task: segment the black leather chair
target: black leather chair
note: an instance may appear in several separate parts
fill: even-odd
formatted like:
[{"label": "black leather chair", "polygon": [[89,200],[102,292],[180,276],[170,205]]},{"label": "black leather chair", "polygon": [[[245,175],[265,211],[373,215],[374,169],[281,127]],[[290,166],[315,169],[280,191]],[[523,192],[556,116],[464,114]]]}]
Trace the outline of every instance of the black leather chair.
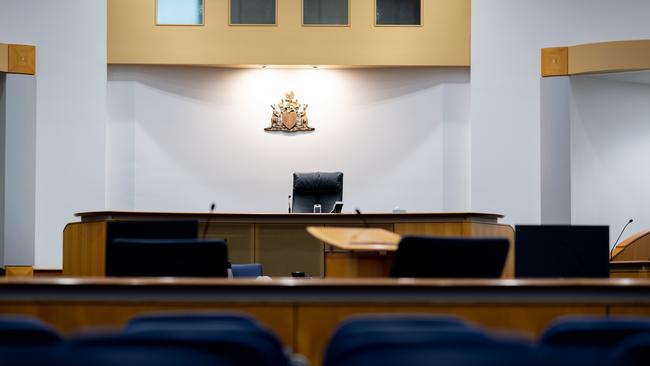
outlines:
[{"label": "black leather chair", "polygon": [[395,277],[424,278],[499,278],[502,273],[509,247],[509,241],[504,238],[448,238],[417,236],[406,236],[401,239],[396,252],[390,276]]},{"label": "black leather chair", "polygon": [[320,204],[323,213],[327,213],[331,211],[336,201],[342,201],[343,193],[343,172],[314,172],[312,173],[293,173],[293,193],[292,210],[296,213],[312,213],[314,204]]},{"label": "black leather chair", "polygon": [[226,243],[222,240],[174,239],[140,239],[118,238],[109,243],[111,250],[107,251],[106,266],[106,276],[155,277],[227,277],[227,270],[229,266]]}]

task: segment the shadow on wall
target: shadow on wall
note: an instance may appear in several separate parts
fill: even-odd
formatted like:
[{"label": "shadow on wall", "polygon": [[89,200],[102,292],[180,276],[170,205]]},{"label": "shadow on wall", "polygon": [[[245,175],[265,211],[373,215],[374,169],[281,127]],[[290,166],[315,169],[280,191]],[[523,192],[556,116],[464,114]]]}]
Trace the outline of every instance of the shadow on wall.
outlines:
[{"label": "shadow on wall", "polygon": [[627,82],[624,74],[620,74],[621,80],[614,75],[571,77],[571,162],[572,224],[603,224],[610,225],[610,242],[613,244],[622,227],[631,217],[635,222],[629,227],[621,240],[634,233],[650,227],[650,170],[645,167],[650,167],[650,103],[650,76],[647,83]]}]

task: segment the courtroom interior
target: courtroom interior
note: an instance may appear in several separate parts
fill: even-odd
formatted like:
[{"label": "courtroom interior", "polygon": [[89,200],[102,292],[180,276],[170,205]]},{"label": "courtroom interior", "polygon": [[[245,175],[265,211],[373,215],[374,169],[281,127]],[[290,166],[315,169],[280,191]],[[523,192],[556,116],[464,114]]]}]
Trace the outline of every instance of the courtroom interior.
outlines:
[{"label": "courtroom interior", "polygon": [[650,47],[649,0],[0,0],[0,365],[267,365],[271,366],[340,365],[647,365],[650,358]]}]

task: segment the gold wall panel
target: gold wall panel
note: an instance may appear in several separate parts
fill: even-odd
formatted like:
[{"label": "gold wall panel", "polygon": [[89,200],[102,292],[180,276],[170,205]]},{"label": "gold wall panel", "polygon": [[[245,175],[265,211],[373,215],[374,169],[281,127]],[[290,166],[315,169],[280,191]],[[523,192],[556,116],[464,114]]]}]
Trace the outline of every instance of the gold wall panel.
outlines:
[{"label": "gold wall panel", "polygon": [[301,0],[277,0],[277,26],[228,26],[228,0],[205,0],[205,25],[200,27],[184,26],[155,26],[155,0],[108,0],[108,64],[151,64],[212,66],[301,65],[366,66],[371,67],[394,66],[470,66],[470,0],[426,0],[423,7],[421,27],[375,27],[374,22],[374,0],[353,0],[350,6],[350,25],[345,27],[302,26]]},{"label": "gold wall panel", "polygon": [[[215,238],[226,239],[227,243],[229,261],[234,264],[249,263],[254,263],[254,224],[234,224],[228,223],[210,222],[206,237],[209,238]],[[202,237],[205,229],[206,222],[204,221],[199,223],[199,236]]]},{"label": "gold wall panel", "polygon": [[[541,54],[542,76],[572,75],[600,73],[634,71],[650,69],[650,40],[626,40],[585,44],[566,47],[543,48]],[[566,56],[566,67],[562,62]]]},{"label": "gold wall panel", "polygon": [[256,224],[255,235],[256,235],[255,262],[263,265],[264,274],[273,277],[291,277],[291,272],[300,271],[318,278],[324,274],[324,252],[323,244],[306,231],[306,225],[292,224]]}]

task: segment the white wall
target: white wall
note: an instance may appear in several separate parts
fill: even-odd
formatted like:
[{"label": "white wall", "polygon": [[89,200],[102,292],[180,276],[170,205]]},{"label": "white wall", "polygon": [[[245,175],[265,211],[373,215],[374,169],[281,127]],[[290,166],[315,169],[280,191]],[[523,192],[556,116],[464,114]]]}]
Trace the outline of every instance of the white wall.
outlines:
[{"label": "white wall", "polygon": [[506,215],[506,222],[518,224],[541,222],[540,97],[540,49],[544,47],[562,46],[602,41],[650,38],[647,16],[650,12],[650,1],[644,0],[472,0],[472,8],[471,131],[471,201],[473,210],[498,212]]},{"label": "white wall", "polygon": [[639,84],[584,76],[571,78],[571,130],[572,220],[574,224],[603,224],[610,225],[610,241],[612,246],[623,226],[630,218],[634,220],[622,238],[650,227],[650,84]]},{"label": "white wall", "polygon": [[61,268],[62,256],[62,232],[66,223],[75,220],[73,214],[80,211],[101,209],[105,208],[106,131],[106,0],[3,0],[0,4],[0,42],[33,44],[37,46],[36,204],[35,233],[35,266],[40,269]]},{"label": "white wall", "polygon": [[[347,70],[307,69],[297,70],[267,69],[225,70],[206,68],[112,66],[109,70],[109,204],[111,209],[205,211],[214,200],[219,211],[286,212],[293,171],[344,171],[344,210],[389,211],[396,206],[411,211],[438,211],[448,208],[467,209],[468,172],[467,155],[469,138],[467,118],[468,94],[468,71],[460,69],[433,70],[429,69]],[[310,125],[316,128],[315,132],[294,135],[265,132],[271,113],[270,104],[277,103],[287,90],[294,90],[299,101],[309,104]]]}]

